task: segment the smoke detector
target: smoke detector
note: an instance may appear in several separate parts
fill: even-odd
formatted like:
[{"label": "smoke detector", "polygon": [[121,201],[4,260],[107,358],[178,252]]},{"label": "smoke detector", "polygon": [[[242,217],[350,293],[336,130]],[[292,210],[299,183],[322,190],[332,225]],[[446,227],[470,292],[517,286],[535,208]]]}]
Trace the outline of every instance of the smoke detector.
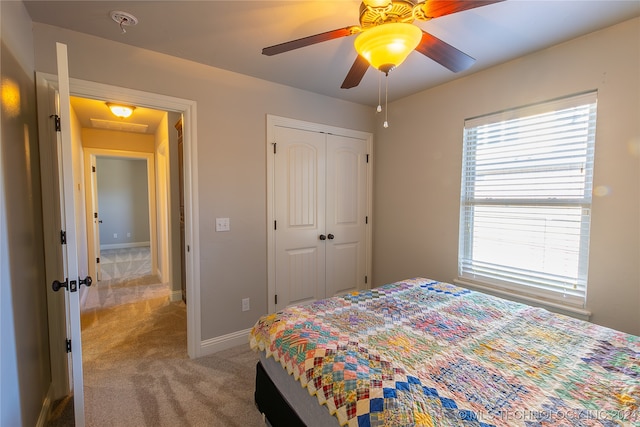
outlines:
[{"label": "smoke detector", "polygon": [[119,24],[122,33],[126,33],[126,26],[132,26],[138,24],[138,19],[133,15],[127,12],[121,11],[111,11],[110,14],[112,20]]}]

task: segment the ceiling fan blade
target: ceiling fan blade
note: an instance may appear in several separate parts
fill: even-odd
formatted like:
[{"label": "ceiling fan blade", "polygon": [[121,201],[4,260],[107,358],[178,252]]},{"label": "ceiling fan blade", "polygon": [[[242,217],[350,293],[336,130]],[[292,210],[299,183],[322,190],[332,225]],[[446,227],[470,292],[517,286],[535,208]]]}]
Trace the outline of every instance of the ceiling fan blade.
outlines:
[{"label": "ceiling fan blade", "polygon": [[458,72],[466,70],[473,65],[475,59],[461,51],[434,36],[424,31],[421,41],[415,50],[432,59],[453,72]]},{"label": "ceiling fan blade", "polygon": [[358,55],[341,86],[342,89],[347,89],[352,88],[358,86],[365,74],[369,67],[369,62],[362,56]]},{"label": "ceiling fan blade", "polygon": [[427,0],[421,7],[423,13],[426,19],[435,18],[463,11],[503,1],[505,0]]},{"label": "ceiling fan blade", "polygon": [[262,54],[265,55],[270,56],[286,52],[311,45],[322,42],[348,36],[360,31],[360,28],[355,26],[350,26],[343,28],[334,30],[294,40],[267,47],[262,49]]}]

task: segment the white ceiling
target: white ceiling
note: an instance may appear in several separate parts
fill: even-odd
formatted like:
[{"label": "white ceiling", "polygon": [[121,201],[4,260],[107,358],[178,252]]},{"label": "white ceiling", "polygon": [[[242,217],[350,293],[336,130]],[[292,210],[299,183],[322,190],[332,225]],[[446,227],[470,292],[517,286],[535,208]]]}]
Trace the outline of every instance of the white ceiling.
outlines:
[{"label": "white ceiling", "polygon": [[[321,1],[239,1],[187,1],[105,1],[101,0],[73,1],[37,1],[26,0],[25,4],[32,20],[175,56],[321,94],[367,105],[377,106],[379,72],[370,68],[357,88],[339,89],[356,56],[352,36],[321,43],[270,57],[260,54],[263,47],[327,31],[358,24],[359,1],[347,0]],[[632,18],[640,15],[640,0],[508,0],[427,21],[415,21],[418,26],[476,59],[475,63],[469,70],[455,74],[421,54],[414,51],[403,64],[389,74],[389,100],[395,100],[460,77]],[[140,21],[136,26],[128,27],[124,35],[109,15],[115,9],[133,14]]]}]

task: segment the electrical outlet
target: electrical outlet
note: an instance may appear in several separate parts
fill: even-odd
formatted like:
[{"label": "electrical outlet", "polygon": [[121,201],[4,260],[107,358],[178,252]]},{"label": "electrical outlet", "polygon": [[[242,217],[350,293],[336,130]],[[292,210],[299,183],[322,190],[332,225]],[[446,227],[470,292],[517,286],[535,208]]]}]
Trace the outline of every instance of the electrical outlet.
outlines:
[{"label": "electrical outlet", "polygon": [[245,298],[243,299],[242,300],[242,311],[249,311],[250,309],[250,300],[249,298]]},{"label": "electrical outlet", "polygon": [[113,236],[114,239],[117,239],[118,238],[118,234],[116,233],[114,233]]}]

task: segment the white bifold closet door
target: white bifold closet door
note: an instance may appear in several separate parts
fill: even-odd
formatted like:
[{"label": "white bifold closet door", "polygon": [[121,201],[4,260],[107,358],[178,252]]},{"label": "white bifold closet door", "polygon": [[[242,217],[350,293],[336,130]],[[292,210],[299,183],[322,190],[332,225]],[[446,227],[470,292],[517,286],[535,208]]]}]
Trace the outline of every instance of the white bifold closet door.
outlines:
[{"label": "white bifold closet door", "polygon": [[274,157],[275,269],[276,295],[276,310],[290,305],[306,304],[322,298],[366,288],[367,234],[366,230],[367,212],[367,140],[279,126],[275,129],[277,145]]}]

